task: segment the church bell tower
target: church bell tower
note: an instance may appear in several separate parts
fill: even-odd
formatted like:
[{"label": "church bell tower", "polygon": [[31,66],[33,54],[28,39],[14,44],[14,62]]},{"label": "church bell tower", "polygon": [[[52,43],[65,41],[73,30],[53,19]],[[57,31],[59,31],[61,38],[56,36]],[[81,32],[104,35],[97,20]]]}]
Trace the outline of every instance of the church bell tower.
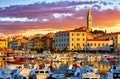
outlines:
[{"label": "church bell tower", "polygon": [[87,15],[87,30],[90,31],[92,30],[92,15],[89,7]]}]

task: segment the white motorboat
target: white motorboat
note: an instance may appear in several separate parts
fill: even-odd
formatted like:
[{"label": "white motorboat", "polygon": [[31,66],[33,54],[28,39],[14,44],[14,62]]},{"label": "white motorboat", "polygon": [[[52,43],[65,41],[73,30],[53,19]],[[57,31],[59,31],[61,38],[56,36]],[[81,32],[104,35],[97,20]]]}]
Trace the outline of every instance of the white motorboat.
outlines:
[{"label": "white motorboat", "polygon": [[0,79],[13,79],[11,75],[11,71],[7,68],[3,68],[5,69],[0,69]]},{"label": "white motorboat", "polygon": [[70,75],[70,79],[81,79],[82,77],[82,72],[80,67],[78,67],[74,73],[74,75]]},{"label": "white motorboat", "polygon": [[100,79],[100,75],[98,74],[96,74],[92,72],[88,72],[84,74],[82,74],[82,79]]},{"label": "white motorboat", "polygon": [[[99,79],[100,77],[100,75],[99,74],[95,74],[97,73],[97,69],[92,67],[87,66],[84,68],[77,67],[76,72],[75,70],[74,75],[70,75],[70,79]],[[99,78],[96,77],[97,75],[98,77]]]},{"label": "white motorboat", "polygon": [[31,71],[33,71],[34,67],[31,66],[33,65],[28,64],[30,65],[26,64],[24,65],[23,65],[18,69],[17,70],[13,75],[13,79],[36,79],[35,75],[30,75]]},{"label": "white motorboat", "polygon": [[54,79],[66,79],[64,74],[53,74],[51,77]]},{"label": "white motorboat", "polygon": [[36,75],[36,79],[45,79],[49,77],[52,73],[47,69],[43,68],[45,69],[38,69],[31,71],[30,75]]},{"label": "white motorboat", "polygon": [[31,71],[32,70],[28,68],[24,68],[18,71],[14,74],[14,79],[28,79],[29,77],[29,75]]},{"label": "white motorboat", "polygon": [[120,66],[113,66],[110,70],[110,71],[106,73],[106,75],[105,79],[120,79]]}]

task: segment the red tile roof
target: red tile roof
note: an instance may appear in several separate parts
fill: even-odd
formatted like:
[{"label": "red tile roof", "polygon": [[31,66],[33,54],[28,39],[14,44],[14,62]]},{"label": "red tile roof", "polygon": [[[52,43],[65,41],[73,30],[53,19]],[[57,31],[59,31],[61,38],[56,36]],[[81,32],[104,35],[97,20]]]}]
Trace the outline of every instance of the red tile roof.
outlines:
[{"label": "red tile roof", "polygon": [[107,41],[109,40],[103,39],[87,39],[87,41]]},{"label": "red tile roof", "polygon": [[120,34],[120,32],[110,32],[112,33],[108,33],[101,36],[108,36]]},{"label": "red tile roof", "polygon": [[5,39],[0,39],[0,41],[5,41]]},{"label": "red tile roof", "polygon": [[61,31],[57,32],[57,34],[61,33],[72,32],[86,32],[86,30],[69,30],[65,31]]}]

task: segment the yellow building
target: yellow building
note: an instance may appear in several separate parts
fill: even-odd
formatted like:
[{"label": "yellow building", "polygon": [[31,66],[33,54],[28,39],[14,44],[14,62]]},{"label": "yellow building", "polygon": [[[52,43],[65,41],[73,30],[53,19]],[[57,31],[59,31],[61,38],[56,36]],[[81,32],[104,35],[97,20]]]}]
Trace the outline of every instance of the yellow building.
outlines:
[{"label": "yellow building", "polygon": [[96,38],[102,39],[106,39],[114,41],[113,42],[113,44],[115,48],[116,52],[119,51],[120,51],[120,32],[115,32],[113,33],[108,33],[104,35],[98,37]]},{"label": "yellow building", "polygon": [[4,39],[0,39],[0,49],[3,49],[8,48],[8,42],[5,40]]},{"label": "yellow building", "polygon": [[72,31],[74,32],[70,32],[69,35],[69,49],[72,50],[83,50],[83,49],[86,44],[86,35],[87,37],[86,31]]},{"label": "yellow building", "polygon": [[71,31],[66,31],[58,32],[55,34],[54,41],[54,48],[58,48],[60,50],[68,49],[69,50],[82,50],[83,49],[85,44],[86,44],[86,31],[76,30],[69,30]]},{"label": "yellow building", "polygon": [[[102,51],[103,47],[108,47],[109,49],[109,46],[113,44],[113,41],[111,40],[107,40],[95,39],[87,39],[87,44],[90,48],[95,49],[101,48]],[[107,48],[106,50],[108,50]]]}]

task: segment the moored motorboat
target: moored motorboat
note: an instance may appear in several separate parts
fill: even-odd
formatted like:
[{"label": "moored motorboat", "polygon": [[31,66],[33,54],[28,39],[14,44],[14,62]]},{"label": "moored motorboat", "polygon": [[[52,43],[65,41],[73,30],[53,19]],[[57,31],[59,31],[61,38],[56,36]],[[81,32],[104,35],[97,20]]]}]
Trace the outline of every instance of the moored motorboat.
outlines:
[{"label": "moored motorboat", "polygon": [[36,75],[36,79],[45,79],[49,77],[50,75],[51,74],[52,74],[49,70],[44,68],[45,69],[38,69],[31,71],[30,75]]},{"label": "moored motorboat", "polygon": [[106,73],[106,75],[105,79],[119,79],[120,77],[120,66],[113,66],[110,70],[110,71]]},{"label": "moored motorboat", "polygon": [[100,79],[100,75],[98,74],[96,74],[92,72],[88,72],[84,74],[82,74],[82,79]]},{"label": "moored motorboat", "polygon": [[5,69],[0,69],[0,79],[13,79],[11,75],[11,71],[7,68],[3,68]]}]

